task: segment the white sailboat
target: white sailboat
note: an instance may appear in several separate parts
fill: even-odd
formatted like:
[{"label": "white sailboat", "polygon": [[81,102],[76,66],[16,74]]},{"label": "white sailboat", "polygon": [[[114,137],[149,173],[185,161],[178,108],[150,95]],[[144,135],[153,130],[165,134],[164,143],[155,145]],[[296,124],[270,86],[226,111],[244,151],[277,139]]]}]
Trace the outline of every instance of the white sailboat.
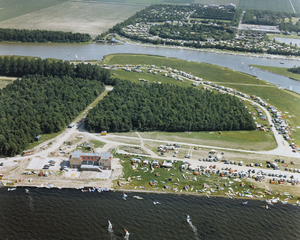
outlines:
[{"label": "white sailboat", "polygon": [[77,54],[76,54],[74,59],[78,59],[78,58]]},{"label": "white sailboat", "polygon": [[130,233],[125,229],[123,230],[125,230],[125,234],[124,238],[129,239],[129,237]]}]

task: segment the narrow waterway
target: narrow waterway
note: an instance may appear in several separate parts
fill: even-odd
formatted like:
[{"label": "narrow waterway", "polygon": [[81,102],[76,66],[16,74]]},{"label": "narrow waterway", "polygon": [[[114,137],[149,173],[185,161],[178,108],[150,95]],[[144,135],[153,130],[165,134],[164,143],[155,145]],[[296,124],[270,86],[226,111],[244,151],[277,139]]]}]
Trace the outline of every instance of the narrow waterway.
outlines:
[{"label": "narrow waterway", "polygon": [[[204,62],[219,65],[250,74],[274,84],[288,88],[292,87],[293,91],[300,93],[300,82],[289,79],[289,78],[270,73],[257,69],[252,69],[247,65],[252,64],[283,67],[292,67],[300,65],[300,61],[296,60],[288,60],[284,58],[262,58],[254,56],[249,56],[252,54],[239,54],[239,53],[231,55],[227,53],[221,54],[223,53],[206,52],[202,50],[176,48],[176,47],[171,48],[154,46],[135,45],[126,43],[122,45],[90,44],[61,44],[39,43],[0,43],[0,55],[34,56],[44,58],[54,58],[66,60],[72,60],[76,57],[80,60],[98,60],[103,59],[103,56],[116,53],[133,53],[158,55],[177,58],[190,61]],[[285,64],[280,64],[281,61]]]}]

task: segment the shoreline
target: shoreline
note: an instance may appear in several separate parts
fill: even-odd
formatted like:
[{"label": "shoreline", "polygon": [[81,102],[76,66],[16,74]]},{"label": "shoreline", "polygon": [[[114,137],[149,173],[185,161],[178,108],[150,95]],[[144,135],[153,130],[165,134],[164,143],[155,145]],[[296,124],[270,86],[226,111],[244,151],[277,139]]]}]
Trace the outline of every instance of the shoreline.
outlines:
[{"label": "shoreline", "polygon": [[[131,193],[162,194],[182,195],[187,196],[192,196],[205,197],[209,199],[212,198],[217,198],[221,199],[221,198],[248,200],[259,200],[265,202],[265,204],[274,205],[275,203],[270,204],[266,202],[266,200],[275,199],[278,197],[269,198],[263,197],[259,198],[255,197],[251,198],[252,197],[238,196],[234,196],[223,194],[225,195],[217,194],[209,194],[197,192],[189,192],[185,191],[179,192],[164,191],[158,190],[159,191],[154,190],[150,190],[130,189],[121,189],[111,188],[105,187],[103,188],[99,187],[102,189],[107,189],[99,193],[108,192],[117,192],[124,193],[122,192]],[[14,185],[12,186],[2,186],[2,188],[13,188],[30,189],[37,188],[46,189],[53,190],[51,189],[58,190],[65,190],[63,189],[80,191],[83,189],[91,189],[96,187],[90,186],[83,186],[79,188],[77,187],[69,187],[65,186],[61,187],[49,187],[45,186],[29,185],[20,185],[16,186]],[[294,200],[288,200],[287,204],[291,204],[293,205],[300,206],[300,204],[296,203],[297,199],[292,199]],[[282,201],[284,201],[280,199],[277,203]],[[89,192],[93,192],[91,191],[86,191]]]}]

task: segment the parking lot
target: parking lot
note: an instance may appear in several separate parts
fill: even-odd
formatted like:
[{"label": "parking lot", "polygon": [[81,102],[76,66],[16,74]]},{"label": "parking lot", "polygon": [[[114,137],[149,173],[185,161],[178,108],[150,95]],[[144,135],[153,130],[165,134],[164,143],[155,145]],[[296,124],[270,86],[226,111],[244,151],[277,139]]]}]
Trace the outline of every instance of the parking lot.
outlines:
[{"label": "parking lot", "polygon": [[[53,157],[49,158],[48,157],[44,159],[40,158],[34,158],[36,157],[32,158],[32,159],[27,167],[27,169],[38,170],[42,170],[44,166],[45,165],[49,165],[49,170],[55,171],[60,170],[61,166],[62,159]],[[49,162],[50,160],[54,160],[55,162],[54,166],[50,166]]]}]

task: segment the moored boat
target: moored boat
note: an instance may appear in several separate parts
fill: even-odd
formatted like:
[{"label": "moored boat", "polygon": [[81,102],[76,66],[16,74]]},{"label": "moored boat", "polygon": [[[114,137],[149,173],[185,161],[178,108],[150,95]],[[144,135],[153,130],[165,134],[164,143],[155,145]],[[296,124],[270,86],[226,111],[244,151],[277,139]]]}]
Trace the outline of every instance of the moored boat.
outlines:
[{"label": "moored boat", "polygon": [[8,188],[8,191],[12,191],[16,190],[16,188]]}]

